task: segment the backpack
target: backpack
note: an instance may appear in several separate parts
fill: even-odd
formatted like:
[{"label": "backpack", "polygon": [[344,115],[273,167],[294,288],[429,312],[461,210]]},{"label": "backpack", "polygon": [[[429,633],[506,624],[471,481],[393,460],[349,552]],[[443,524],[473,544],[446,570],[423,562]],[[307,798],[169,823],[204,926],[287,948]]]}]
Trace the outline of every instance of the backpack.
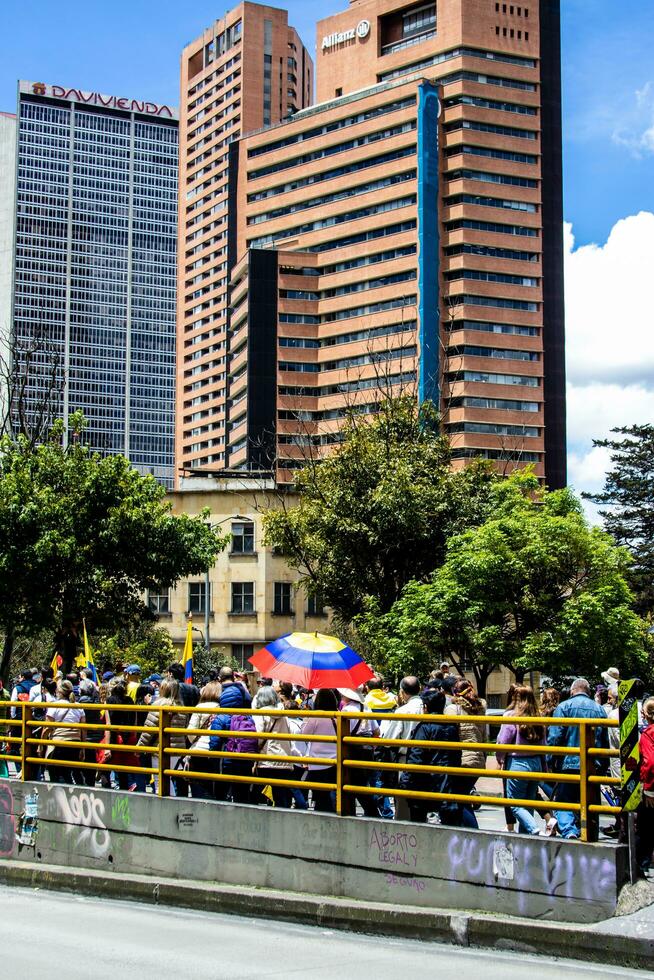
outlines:
[{"label": "backpack", "polygon": [[[224,751],[236,753],[257,753],[259,749],[258,737],[239,737],[233,736],[228,739]],[[233,715],[231,721],[230,731],[235,732],[256,733],[256,728],[252,717],[244,715]]]},{"label": "backpack", "polygon": [[29,701],[29,693],[34,685],[33,681],[22,680],[16,687],[17,695],[17,700],[21,702],[25,702]]}]

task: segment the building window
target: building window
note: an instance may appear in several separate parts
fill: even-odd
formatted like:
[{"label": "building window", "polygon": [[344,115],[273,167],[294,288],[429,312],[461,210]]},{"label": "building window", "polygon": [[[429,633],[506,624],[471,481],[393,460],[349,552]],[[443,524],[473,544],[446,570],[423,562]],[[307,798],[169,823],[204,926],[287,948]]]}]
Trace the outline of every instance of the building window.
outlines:
[{"label": "building window", "polygon": [[274,585],[274,603],[273,612],[277,615],[292,615],[291,598],[291,583],[276,582]]},{"label": "building window", "polygon": [[255,551],[255,526],[253,522],[240,522],[238,523],[233,523],[231,531],[232,535],[232,554],[253,554]]},{"label": "building window", "polygon": [[313,616],[324,617],[325,614],[323,601],[321,596],[312,596],[314,595],[308,597],[307,614],[309,616]]},{"label": "building window", "polygon": [[231,656],[241,670],[247,670],[252,669],[248,662],[254,651],[254,644],[244,643],[235,643],[231,645]]},{"label": "building window", "polygon": [[150,611],[157,615],[165,615],[170,613],[169,589],[162,589],[156,592],[152,591],[148,591],[147,604]]},{"label": "building window", "polygon": [[[192,614],[205,614],[206,610],[206,582],[191,582],[188,586],[188,612]],[[209,609],[211,605],[211,592],[209,598]]]},{"label": "building window", "polygon": [[254,590],[254,582],[244,582],[242,583],[232,583],[232,603],[231,612],[235,615],[246,615],[255,613]]}]

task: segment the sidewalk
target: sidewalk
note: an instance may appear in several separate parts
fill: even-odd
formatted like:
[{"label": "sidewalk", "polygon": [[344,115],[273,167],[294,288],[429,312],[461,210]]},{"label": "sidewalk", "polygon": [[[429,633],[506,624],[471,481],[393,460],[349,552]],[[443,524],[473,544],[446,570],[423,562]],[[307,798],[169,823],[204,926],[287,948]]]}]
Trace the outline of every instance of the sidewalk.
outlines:
[{"label": "sidewalk", "polygon": [[[196,882],[152,876],[110,875],[103,872],[8,860],[0,863],[0,882],[7,885],[50,889],[117,900],[127,900],[213,912],[228,913],[343,929],[362,933],[501,950],[511,950],[647,970],[654,969],[654,905],[591,926],[530,920],[503,916],[415,907],[392,907],[384,904],[206,882]],[[654,904],[654,885],[641,881],[632,891],[625,889],[623,905],[625,910],[647,901]]]}]

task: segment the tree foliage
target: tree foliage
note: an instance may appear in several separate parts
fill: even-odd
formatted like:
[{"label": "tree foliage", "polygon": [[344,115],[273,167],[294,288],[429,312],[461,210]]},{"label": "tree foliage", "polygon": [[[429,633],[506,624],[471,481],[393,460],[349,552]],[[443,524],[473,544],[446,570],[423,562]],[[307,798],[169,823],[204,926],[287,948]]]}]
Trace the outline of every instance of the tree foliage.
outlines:
[{"label": "tree foliage", "polygon": [[372,651],[377,667],[394,672],[429,670],[437,660],[450,657],[458,668],[472,670],[482,693],[492,669],[502,664],[520,676],[533,669],[559,675],[567,672],[596,674],[607,665],[619,665],[624,673],[644,667],[643,623],[631,609],[633,598],[626,581],[630,558],[625,550],[615,546],[609,535],[588,525],[577,500],[570,491],[545,492],[528,473],[513,476],[493,488],[492,516],[480,525],[450,539],[444,563],[428,583],[410,582],[393,608],[384,617],[372,608],[354,624]]},{"label": "tree foliage", "polygon": [[449,440],[439,433],[438,418],[427,404],[418,410],[414,398],[386,399],[372,420],[353,413],[345,422],[342,445],[323,461],[309,461],[296,477],[296,488],[301,498],[298,507],[271,511],[265,514],[266,542],[282,550],[291,566],[298,570],[308,594],[320,595],[343,625],[364,611],[372,596],[381,614],[390,610],[409,580],[425,580],[443,560],[448,536],[482,520],[496,476],[488,463],[478,462],[459,472],[452,471]]},{"label": "tree foliage", "polygon": [[609,450],[613,467],[607,475],[604,490],[597,494],[583,494],[586,498],[606,508],[600,511],[607,531],[611,533],[618,544],[626,546],[633,555],[634,561],[629,573],[629,578],[636,597],[636,607],[642,615],[654,613],[654,424],[615,428],[612,432],[624,438],[595,440],[593,445]]},{"label": "tree foliage", "polygon": [[146,620],[130,624],[113,633],[99,633],[89,637],[95,662],[98,669],[118,672],[123,666],[134,663],[138,664],[141,668],[143,678],[152,673],[164,671],[172,662],[179,659],[179,653],[175,649],[169,632],[164,628]]},{"label": "tree foliage", "polygon": [[172,586],[180,577],[204,572],[228,540],[215,534],[202,517],[173,516],[164,489],[153,478],[140,476],[123,456],[98,457],[80,443],[79,436],[84,423],[81,416],[71,416],[72,443],[67,447],[61,445],[62,426],[57,422],[48,441],[35,448],[23,436],[0,443],[0,627],[6,638],[0,673],[5,670],[15,638],[47,630],[54,634],[56,647],[70,664],[78,641],[83,617],[89,630],[116,629],[122,625],[149,617],[142,598],[144,590]]}]

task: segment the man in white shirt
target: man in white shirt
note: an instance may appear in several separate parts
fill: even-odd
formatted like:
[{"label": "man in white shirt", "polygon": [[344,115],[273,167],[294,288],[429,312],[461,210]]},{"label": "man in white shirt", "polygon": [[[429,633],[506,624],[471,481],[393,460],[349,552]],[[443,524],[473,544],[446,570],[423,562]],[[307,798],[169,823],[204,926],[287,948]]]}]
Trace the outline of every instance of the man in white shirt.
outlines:
[{"label": "man in white shirt", "polygon": [[[397,716],[416,714],[422,714],[424,710],[423,702],[420,696],[421,684],[418,678],[414,676],[407,676],[400,681],[399,696],[399,705],[393,714],[381,722],[381,738],[386,739],[409,739],[417,723],[413,721],[403,721]],[[400,753],[406,754],[406,747],[400,747]]]},{"label": "man in white shirt", "polygon": [[[424,713],[424,705],[420,696],[421,690],[420,680],[415,676],[407,676],[400,681],[399,692],[399,706],[389,718],[381,722],[381,730],[380,734],[382,739],[410,739],[418,722],[411,720],[402,720],[401,715],[420,715]],[[386,760],[400,763],[406,761],[408,746],[390,747]],[[397,797],[395,803],[395,820],[409,820],[408,806],[403,797]],[[392,771],[388,770],[385,776],[389,787],[397,785],[400,774],[399,770]]]}]

